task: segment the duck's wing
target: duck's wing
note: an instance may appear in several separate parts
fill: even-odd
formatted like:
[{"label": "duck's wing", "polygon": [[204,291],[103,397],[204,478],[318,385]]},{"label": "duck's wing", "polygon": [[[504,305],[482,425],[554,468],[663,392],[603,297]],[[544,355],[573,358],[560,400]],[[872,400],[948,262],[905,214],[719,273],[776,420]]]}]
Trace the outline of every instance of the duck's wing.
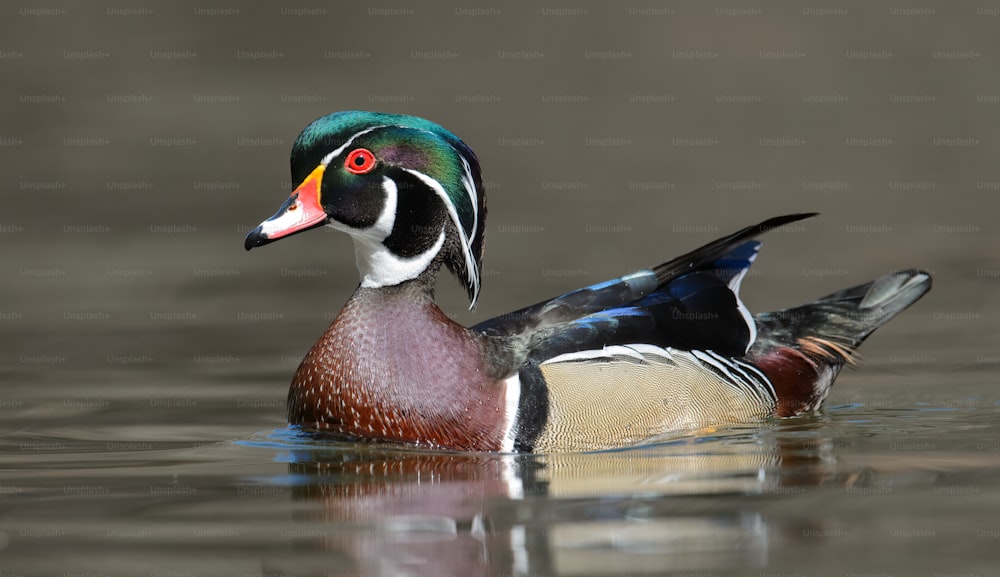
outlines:
[{"label": "duck's wing", "polygon": [[[707,347],[680,348],[634,343],[580,349],[540,359],[530,357],[506,382],[518,403],[505,440],[507,449],[527,452],[608,449],[693,430],[750,421],[769,416],[791,416],[819,408],[843,365],[852,362],[854,348],[880,326],[921,298],[932,287],[930,274],[915,269],[896,272],[791,309],[758,315],[755,320],[761,335],[746,354],[727,355]],[[559,341],[562,331],[551,339]]]},{"label": "duck's wing", "polygon": [[515,375],[508,378],[507,385],[517,391],[517,416],[505,441],[510,450],[533,451],[596,450],[624,446],[654,437],[716,425],[750,421],[769,415],[777,399],[767,378],[754,367],[740,360],[757,337],[754,320],[738,297],[739,284],[759,251],[760,242],[751,240],[730,248],[729,252],[691,272],[681,273],[658,290],[625,306],[595,312],[559,324],[535,330],[527,342],[526,354]]},{"label": "duck's wing", "polygon": [[489,336],[510,338],[515,346],[521,347],[524,360],[539,362],[567,353],[600,349],[606,346],[639,343],[686,350],[711,350],[725,356],[742,356],[752,344],[756,333],[754,320],[738,297],[739,285],[757,254],[761,243],[749,240],[771,229],[815,215],[808,213],[776,217],[743,229],[660,265],[565,294],[561,296],[476,325],[473,329]]},{"label": "duck's wing", "polygon": [[476,329],[505,341],[513,365],[506,382],[510,419],[503,446],[505,450],[527,452],[595,450],[626,446],[661,435],[759,419],[773,413],[778,398],[768,378],[754,366],[742,360],[756,339],[756,323],[738,296],[739,287],[759,251],[760,243],[751,238],[772,228],[812,216],[799,214],[774,218],[739,231],[661,265],[573,292],[479,325]]}]

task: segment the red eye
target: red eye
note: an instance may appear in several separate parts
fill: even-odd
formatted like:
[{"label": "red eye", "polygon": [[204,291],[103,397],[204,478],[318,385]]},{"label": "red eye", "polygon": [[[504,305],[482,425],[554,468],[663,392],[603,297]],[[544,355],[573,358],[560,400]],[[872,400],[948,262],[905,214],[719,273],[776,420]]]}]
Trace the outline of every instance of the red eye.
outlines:
[{"label": "red eye", "polygon": [[347,170],[354,174],[364,174],[369,172],[374,169],[376,162],[376,158],[372,152],[363,148],[352,150],[347,156],[344,165]]}]

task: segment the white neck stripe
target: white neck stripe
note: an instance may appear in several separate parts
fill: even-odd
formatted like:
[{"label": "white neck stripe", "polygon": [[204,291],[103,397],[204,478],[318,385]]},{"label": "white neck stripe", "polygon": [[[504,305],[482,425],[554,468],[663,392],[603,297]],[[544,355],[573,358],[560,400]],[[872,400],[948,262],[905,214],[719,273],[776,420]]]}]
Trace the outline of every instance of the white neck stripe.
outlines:
[{"label": "white neck stripe", "polygon": [[357,266],[361,274],[361,286],[367,288],[379,288],[387,286],[394,286],[416,278],[425,271],[442,248],[446,237],[443,229],[435,243],[430,249],[423,253],[408,259],[395,255],[381,243],[373,243],[359,236],[354,236]]},{"label": "white neck stripe", "polygon": [[444,204],[459,234],[466,262],[468,280],[473,289],[473,295],[470,309],[475,306],[479,290],[479,276],[469,239],[463,227],[456,210],[447,193],[439,182],[425,174],[409,168],[402,168],[406,172],[411,173],[436,192]]},{"label": "white neck stripe", "polygon": [[329,226],[349,234],[354,241],[355,246],[356,264],[361,277],[361,287],[376,288],[396,285],[415,278],[424,272],[443,247],[445,239],[445,232],[443,228],[433,246],[423,253],[411,258],[404,258],[392,253],[383,243],[393,231],[398,203],[398,187],[390,177],[384,177],[382,183],[385,194],[385,200],[382,212],[372,227],[361,230],[332,221]]},{"label": "white neck stripe", "polygon": [[[383,182],[383,189],[387,192],[385,208],[374,226],[365,230],[352,229],[331,220],[330,227],[350,233],[355,240],[357,264],[362,274],[362,286],[387,286],[414,278],[420,274],[439,252],[445,240],[445,232],[443,228],[437,242],[432,249],[412,259],[403,259],[391,254],[381,243],[392,231],[398,199],[398,190],[394,181],[386,177]],[[461,181],[472,207],[474,217],[471,235],[466,233],[456,209],[447,193],[438,181],[423,173],[409,168],[401,168],[415,176],[432,189],[441,198],[459,234],[466,263],[468,282],[472,289],[470,309],[475,306],[480,288],[480,279],[470,240],[478,233],[479,220],[477,195],[470,165],[461,152],[451,146],[462,162],[464,171]],[[321,164],[326,167],[359,137],[375,130],[397,125],[388,124],[369,127],[354,134],[338,148],[323,157]],[[389,266],[385,274],[375,273],[376,266]],[[393,283],[388,280],[412,274]],[[423,263],[422,268],[416,271],[417,263]],[[424,130],[435,136],[433,132]]]}]

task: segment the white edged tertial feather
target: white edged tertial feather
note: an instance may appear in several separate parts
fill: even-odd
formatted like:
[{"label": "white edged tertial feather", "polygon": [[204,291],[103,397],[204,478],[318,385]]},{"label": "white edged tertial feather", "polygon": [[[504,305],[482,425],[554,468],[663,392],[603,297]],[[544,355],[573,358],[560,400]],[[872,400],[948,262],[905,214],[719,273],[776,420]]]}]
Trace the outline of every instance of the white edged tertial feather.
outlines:
[{"label": "white edged tertial feather", "polygon": [[755,377],[740,369],[741,366],[751,368],[748,364],[732,359],[724,357],[712,351],[705,351],[693,350],[689,353],[704,365],[708,365],[719,371],[728,378],[727,382],[737,388],[758,396],[761,400],[773,403],[776,399],[776,395],[770,382],[758,370],[754,369]]},{"label": "white edged tertial feather", "polygon": [[664,362],[673,362],[674,358],[671,353],[672,349],[664,348],[649,344],[640,343],[636,344],[625,345],[624,347],[632,350],[641,355],[648,360],[650,358]]},{"label": "white edged tertial feather", "polygon": [[666,349],[648,344],[631,344],[627,345],[616,345],[606,346],[601,349],[595,349],[565,353],[544,361],[540,365],[546,365],[566,362],[589,361],[599,362],[604,361],[631,359],[640,362],[648,362],[647,357],[660,358],[668,362],[673,360],[671,353],[675,349]]}]

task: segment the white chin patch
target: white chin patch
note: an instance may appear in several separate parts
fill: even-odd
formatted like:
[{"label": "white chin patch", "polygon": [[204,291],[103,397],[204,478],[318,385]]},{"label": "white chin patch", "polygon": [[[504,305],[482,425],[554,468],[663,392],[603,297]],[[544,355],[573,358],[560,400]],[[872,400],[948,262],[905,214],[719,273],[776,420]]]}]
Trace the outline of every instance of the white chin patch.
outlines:
[{"label": "white chin patch", "polygon": [[354,229],[332,221],[328,226],[347,233],[355,240],[356,263],[360,273],[362,287],[373,288],[396,285],[415,278],[425,271],[440,251],[445,241],[445,233],[443,227],[433,246],[423,253],[411,258],[404,258],[394,254],[383,245],[383,241],[390,235],[393,229],[398,203],[398,192],[396,183],[386,176],[381,183],[386,194],[383,210],[375,224],[370,228],[362,230]]},{"label": "white chin patch", "polygon": [[372,243],[358,236],[354,236],[356,255],[356,261],[361,277],[361,286],[368,288],[376,288],[395,285],[417,277],[426,270],[442,247],[445,240],[445,234],[443,228],[437,240],[429,250],[412,258],[403,258],[390,252],[381,242]]}]

